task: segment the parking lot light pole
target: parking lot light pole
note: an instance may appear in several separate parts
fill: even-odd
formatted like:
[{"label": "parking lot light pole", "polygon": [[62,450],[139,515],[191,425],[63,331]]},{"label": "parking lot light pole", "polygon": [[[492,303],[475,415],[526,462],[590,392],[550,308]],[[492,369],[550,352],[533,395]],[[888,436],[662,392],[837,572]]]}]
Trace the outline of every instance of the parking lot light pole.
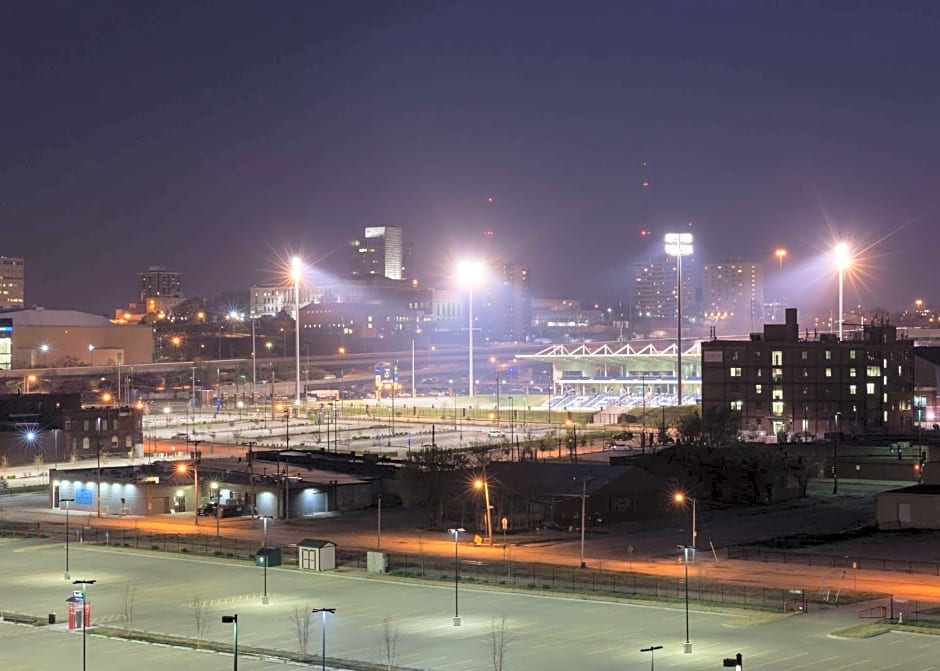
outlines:
[{"label": "parking lot light pole", "polygon": [[82,670],[86,671],[86,644],[87,638],[86,634],[87,624],[88,604],[85,592],[87,586],[95,584],[96,580],[84,580],[77,580],[73,581],[73,585],[82,585]]},{"label": "parking lot light pole", "polygon": [[221,619],[222,623],[227,624],[233,624],[233,671],[237,671],[238,665],[238,617],[237,613],[232,615],[224,615]]},{"label": "parking lot light pole", "polygon": [[69,517],[69,503],[74,502],[74,498],[60,498],[60,504],[65,503],[66,513],[66,525],[65,548],[65,564],[64,579],[70,579],[69,562],[69,539],[70,534]]},{"label": "parking lot light pole", "polygon": [[314,608],[311,613],[321,613],[322,617],[322,638],[321,661],[321,671],[326,671],[326,643],[327,621],[327,614],[335,614],[337,608]]},{"label": "parking lot light pole", "polygon": [[269,604],[269,598],[267,588],[267,567],[269,559],[269,555],[267,551],[267,530],[268,520],[272,519],[272,516],[262,516],[263,524],[263,541],[262,545],[263,571],[263,589],[262,604],[265,605]]},{"label": "parking lot light pole", "polygon": [[660,645],[658,646],[652,646],[640,650],[640,652],[649,652],[651,655],[651,671],[654,671],[654,653],[656,650],[660,650],[664,647]]},{"label": "parking lot light pole", "polygon": [[459,614],[459,565],[458,542],[460,533],[464,533],[466,529],[460,528],[452,528],[448,531],[454,536],[455,553],[454,580],[455,594],[454,592],[455,602],[455,614],[453,620],[454,627],[461,626],[461,622]]},{"label": "parking lot light pole", "polygon": [[690,640],[689,613],[689,595],[688,572],[689,557],[693,550],[690,546],[678,546],[683,552],[683,560],[685,571],[685,617],[686,639],[684,646],[684,653],[688,654],[692,653],[692,644]]}]

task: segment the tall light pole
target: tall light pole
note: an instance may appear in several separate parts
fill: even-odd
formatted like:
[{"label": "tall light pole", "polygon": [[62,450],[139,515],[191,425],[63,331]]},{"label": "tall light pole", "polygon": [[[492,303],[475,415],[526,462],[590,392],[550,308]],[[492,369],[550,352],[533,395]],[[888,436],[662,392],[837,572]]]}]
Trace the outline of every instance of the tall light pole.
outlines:
[{"label": "tall light pole", "polygon": [[463,261],[458,264],[458,271],[459,281],[468,287],[468,328],[469,334],[468,338],[469,350],[469,397],[474,398],[474,366],[473,345],[474,341],[473,336],[474,327],[473,304],[473,287],[481,281],[484,271],[484,266],[482,262],[478,261]]},{"label": "tall light pole", "polygon": [[233,624],[233,671],[237,671],[238,665],[238,617],[237,613],[232,615],[224,615],[221,619],[222,623],[227,624]]},{"label": "tall light pole", "polygon": [[257,381],[256,375],[257,371],[256,366],[256,326],[255,319],[252,315],[251,322],[251,327],[252,331],[251,335],[252,341],[251,357],[252,361],[252,374],[251,403],[253,407],[256,402],[255,392]]},{"label": "tall light pole", "polygon": [[675,256],[677,263],[677,289],[676,293],[677,305],[677,405],[682,405],[682,337],[681,333],[682,317],[681,297],[682,293],[682,257],[693,254],[693,237],[691,233],[670,233],[665,235],[665,251],[668,256]]},{"label": "tall light pole", "polygon": [[484,500],[486,508],[485,513],[486,535],[487,535],[486,543],[492,545],[493,539],[492,532],[492,521],[490,501],[488,485],[488,480],[484,472],[483,478],[479,478],[474,481],[474,488],[478,490],[482,490],[484,494]]},{"label": "tall light pole", "polygon": [[89,611],[89,606],[85,592],[86,587],[90,585],[95,584],[96,580],[89,580],[77,580],[73,581],[73,585],[82,585],[81,595],[82,603],[82,669],[85,671],[86,667],[86,639],[87,622]]},{"label": "tall light pole", "polygon": [[459,559],[458,542],[460,533],[464,533],[466,529],[460,528],[452,528],[447,531],[454,536],[455,559],[454,572],[454,584],[455,590],[454,594],[455,604],[455,614],[453,620],[453,626],[461,626],[461,622],[459,614]]},{"label": "tall light pole", "polygon": [[272,519],[272,516],[262,516],[263,524],[263,541],[262,545],[263,565],[263,589],[262,604],[266,606],[269,602],[269,598],[267,590],[267,567],[269,558],[269,554],[267,552],[267,530],[268,520]]},{"label": "tall light pole", "polygon": [[681,492],[677,492],[674,496],[674,501],[680,505],[685,504],[688,500],[691,504],[691,519],[692,523],[691,540],[691,547],[694,560],[694,554],[696,550],[697,533],[696,520],[696,498],[687,496],[687,495]]},{"label": "tall light pole", "polygon": [[295,374],[296,394],[295,403],[298,413],[301,403],[300,370],[300,328],[301,324],[300,307],[300,282],[302,278],[303,270],[303,261],[298,255],[291,258],[291,269],[290,273],[294,286],[295,322]]},{"label": "tall light pole", "polygon": [[337,608],[314,608],[311,613],[321,613],[322,617],[322,638],[321,661],[321,671],[326,671],[326,643],[327,621],[327,614],[335,614]]},{"label": "tall light pole", "polygon": [[841,242],[836,245],[833,251],[834,258],[838,272],[838,333],[839,341],[842,341],[843,337],[844,299],[844,272],[851,264],[852,259],[851,254],[851,249],[847,243]]},{"label": "tall light pole", "polygon": [[684,646],[684,653],[688,654],[692,653],[692,644],[690,640],[689,613],[689,596],[688,573],[689,556],[692,550],[689,546],[679,546],[679,549],[683,550],[685,571],[685,617],[686,639]]},{"label": "tall light pole", "polygon": [[69,562],[69,538],[70,534],[69,519],[69,503],[74,502],[74,498],[60,498],[59,503],[66,503],[66,529],[65,552],[65,564],[64,579],[70,579]]}]

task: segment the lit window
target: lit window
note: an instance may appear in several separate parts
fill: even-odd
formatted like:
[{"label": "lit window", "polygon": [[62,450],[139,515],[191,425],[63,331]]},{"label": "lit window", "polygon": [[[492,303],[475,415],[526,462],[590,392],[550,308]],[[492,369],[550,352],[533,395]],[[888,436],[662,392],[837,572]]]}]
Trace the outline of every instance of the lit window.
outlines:
[{"label": "lit window", "polygon": [[849,394],[852,395],[856,395],[857,393],[857,385],[853,384],[849,385]]},{"label": "lit window", "polygon": [[867,366],[866,373],[867,377],[881,377],[881,368],[878,366]]},{"label": "lit window", "polygon": [[857,371],[857,369],[853,367],[854,368],[849,368],[849,377],[856,377]]},{"label": "lit window", "polygon": [[742,410],[743,406],[743,402],[741,400],[737,400],[735,401],[731,401],[730,404],[732,410],[738,410],[738,411]]},{"label": "lit window", "polygon": [[742,373],[742,368],[740,367],[734,367],[730,368],[730,376],[733,377],[741,377]]},{"label": "lit window", "polygon": [[772,410],[773,414],[779,416],[784,414],[784,401],[774,401],[772,404]]},{"label": "lit window", "polygon": [[827,360],[831,360],[832,356],[832,354],[831,350],[826,350],[825,353],[825,359]]},{"label": "lit window", "polygon": [[804,351],[801,351],[801,359],[805,361],[808,359],[808,353],[806,350],[802,350]]},{"label": "lit window", "polygon": [[783,366],[783,355],[782,351],[772,351],[771,356],[771,365],[776,366]]},{"label": "lit window", "polygon": [[758,395],[762,394],[762,385],[760,384],[756,384],[754,390],[755,388],[755,394]]},{"label": "lit window", "polygon": [[857,356],[857,351],[855,350],[850,350],[849,355],[849,357],[851,360],[855,360]]},{"label": "lit window", "polygon": [[873,395],[876,393],[875,388],[875,383],[870,382],[866,384],[866,391],[868,395]]},{"label": "lit window", "polygon": [[824,373],[825,377],[830,378],[832,377],[832,368],[826,367]]}]

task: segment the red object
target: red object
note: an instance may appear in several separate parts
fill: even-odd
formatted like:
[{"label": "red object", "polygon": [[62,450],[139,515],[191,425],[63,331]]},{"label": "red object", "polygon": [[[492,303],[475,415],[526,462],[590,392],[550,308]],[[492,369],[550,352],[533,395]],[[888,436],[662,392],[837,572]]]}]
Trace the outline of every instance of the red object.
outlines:
[{"label": "red object", "polygon": [[91,627],[91,604],[82,600],[76,599],[74,597],[68,600],[68,626],[69,630],[81,629],[83,626],[82,617],[83,619],[83,605],[84,607],[84,628]]}]

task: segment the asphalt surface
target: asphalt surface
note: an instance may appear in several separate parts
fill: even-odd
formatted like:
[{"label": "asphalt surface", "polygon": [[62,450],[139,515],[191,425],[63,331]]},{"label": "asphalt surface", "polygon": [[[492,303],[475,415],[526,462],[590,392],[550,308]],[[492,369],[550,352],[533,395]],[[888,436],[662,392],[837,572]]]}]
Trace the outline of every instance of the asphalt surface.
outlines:
[{"label": "asphalt surface", "polygon": [[[384,621],[387,617],[398,632],[396,662],[406,667],[463,671],[493,668],[490,643],[494,624],[505,615],[508,639],[504,669],[553,671],[587,666],[597,670],[646,669],[650,658],[639,649],[663,644],[655,659],[658,669],[720,668],[722,659],[741,651],[747,668],[783,670],[814,669],[865,671],[899,668],[921,670],[940,668],[940,641],[933,637],[891,633],[872,639],[835,639],[829,632],[855,623],[855,609],[827,609],[759,625],[735,616],[691,611],[689,619],[693,652],[685,655],[685,610],[522,593],[502,593],[460,585],[461,627],[453,627],[454,591],[452,583],[412,584],[338,573],[314,574],[287,568],[268,569],[269,606],[261,604],[262,570],[246,564],[181,556],[138,554],[85,545],[72,548],[72,577],[98,580],[88,591],[94,622],[120,625],[128,584],[134,589],[132,628],[191,637],[195,632],[195,603],[206,603],[210,640],[231,641],[231,627],[220,622],[221,615],[239,613],[240,643],[293,650],[299,646],[293,616],[315,607],[336,607],[327,628],[327,655],[382,663]],[[73,585],[62,578],[62,544],[39,541],[5,540],[0,543],[0,569],[5,577],[2,610],[37,613],[58,612],[61,621]],[[45,669],[74,667],[81,657],[81,636],[67,633],[64,625],[32,629],[1,625],[3,668]],[[86,640],[89,664],[96,669],[156,668],[157,664],[208,670],[231,668],[230,656],[186,651],[179,658],[171,648],[106,641],[92,635]],[[320,646],[320,619],[311,618],[310,648]],[[244,660],[240,660],[243,669],[274,668]]]}]

